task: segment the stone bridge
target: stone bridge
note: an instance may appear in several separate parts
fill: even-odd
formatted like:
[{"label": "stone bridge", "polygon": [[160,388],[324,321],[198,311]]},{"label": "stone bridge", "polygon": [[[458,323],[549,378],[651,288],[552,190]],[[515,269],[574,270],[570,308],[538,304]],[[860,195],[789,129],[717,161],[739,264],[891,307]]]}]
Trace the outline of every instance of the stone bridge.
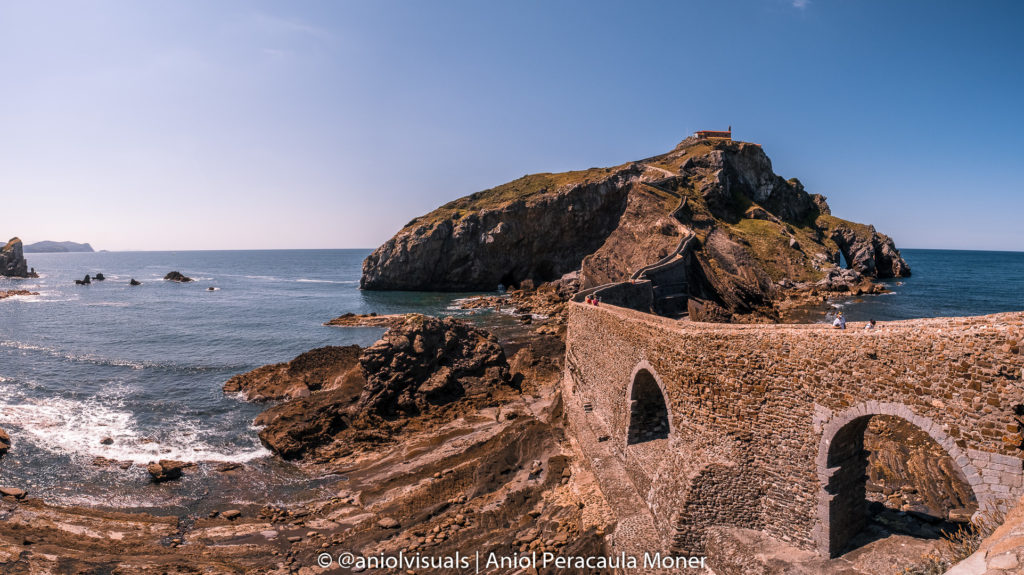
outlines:
[{"label": "stone bridge", "polygon": [[951,455],[982,509],[1005,509],[1024,494],[1022,345],[1024,341],[1024,313],[884,322],[871,332],[854,322],[844,331],[825,325],[749,325],[682,322],[612,306],[570,305],[563,395],[570,424],[620,521],[612,544],[642,546],[685,554],[704,553],[707,527],[730,526],[758,529],[784,542],[828,556],[838,555],[866,523],[864,431],[872,415],[901,417],[927,433]]}]

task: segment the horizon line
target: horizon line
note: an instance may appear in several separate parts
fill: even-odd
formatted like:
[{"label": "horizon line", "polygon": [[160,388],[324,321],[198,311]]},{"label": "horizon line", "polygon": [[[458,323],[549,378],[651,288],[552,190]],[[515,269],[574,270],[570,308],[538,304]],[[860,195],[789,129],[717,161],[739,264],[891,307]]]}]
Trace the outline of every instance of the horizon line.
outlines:
[{"label": "horizon line", "polygon": [[[119,253],[146,253],[169,252],[208,252],[249,251],[373,251],[378,248],[354,247],[344,247],[342,248],[225,248],[203,249],[119,249],[115,250],[95,249],[91,252],[76,251],[58,252],[24,252],[35,256],[40,255],[59,254]],[[942,251],[985,252],[1010,253],[1024,253],[1024,250],[1004,249],[972,248],[913,247],[903,247],[896,250]]]}]

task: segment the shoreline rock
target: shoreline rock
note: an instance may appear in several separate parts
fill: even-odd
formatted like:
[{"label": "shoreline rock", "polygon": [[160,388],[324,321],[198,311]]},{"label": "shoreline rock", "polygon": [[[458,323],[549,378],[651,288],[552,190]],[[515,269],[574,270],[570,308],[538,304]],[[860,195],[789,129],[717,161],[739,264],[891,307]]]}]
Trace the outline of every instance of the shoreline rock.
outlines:
[{"label": "shoreline rock", "polygon": [[[227,390],[253,390],[262,396],[287,397],[292,399],[268,409],[257,417],[254,423],[263,427],[258,436],[266,447],[286,460],[314,455],[343,435],[354,441],[371,444],[386,441],[393,430],[420,416],[441,418],[454,417],[463,406],[493,404],[496,393],[515,390],[503,349],[494,336],[462,321],[410,314],[400,324],[390,328],[378,342],[362,351],[355,345],[340,353],[323,348],[301,355],[287,364],[266,365],[224,385]],[[297,394],[295,382],[303,382]],[[331,383],[323,384],[324,374]],[[306,360],[318,356],[318,361]]]},{"label": "shoreline rock", "polygon": [[357,385],[362,385],[362,375],[358,370],[358,360],[362,349],[356,345],[348,346],[327,346],[305,352],[288,362],[262,366],[254,370],[234,376],[223,385],[224,393],[240,393],[247,401],[265,401],[291,399],[309,396],[312,391],[328,391],[346,385],[346,378],[357,378]]},{"label": "shoreline rock", "polygon": [[25,296],[35,296],[41,294],[38,292],[34,292],[27,290],[6,290],[4,291],[0,291],[0,300],[5,299],[10,297]]},{"label": "shoreline rock", "polygon": [[410,314],[387,314],[379,315],[375,313],[363,314],[356,314],[349,312],[326,322],[322,325],[328,326],[351,327],[390,327],[401,325]]}]

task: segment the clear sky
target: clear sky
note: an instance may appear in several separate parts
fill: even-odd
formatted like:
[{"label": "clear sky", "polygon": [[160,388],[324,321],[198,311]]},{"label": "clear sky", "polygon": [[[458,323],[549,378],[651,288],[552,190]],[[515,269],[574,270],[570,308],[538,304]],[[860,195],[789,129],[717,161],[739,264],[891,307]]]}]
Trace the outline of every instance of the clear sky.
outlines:
[{"label": "clear sky", "polygon": [[780,176],[801,178],[808,190],[828,196],[834,215],[875,225],[903,247],[1024,250],[1024,33],[1024,2],[786,0],[623,2],[572,1],[293,1],[57,2],[0,1],[0,234],[38,240],[89,241],[98,249],[208,249],[376,247],[412,218],[450,200],[530,173],[613,165],[667,151],[693,130],[734,128],[736,138],[762,143]]}]

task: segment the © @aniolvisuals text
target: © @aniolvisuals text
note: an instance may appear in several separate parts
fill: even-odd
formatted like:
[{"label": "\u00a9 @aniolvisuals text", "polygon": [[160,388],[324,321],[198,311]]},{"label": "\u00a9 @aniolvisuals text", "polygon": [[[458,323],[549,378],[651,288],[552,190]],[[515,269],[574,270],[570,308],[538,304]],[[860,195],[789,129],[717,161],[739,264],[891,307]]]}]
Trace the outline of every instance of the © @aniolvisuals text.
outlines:
[{"label": "\u00a9 @aniolvisuals text", "polygon": [[475,573],[490,572],[497,570],[546,569],[544,568],[591,570],[595,569],[636,570],[647,569],[706,570],[706,556],[679,556],[646,552],[640,556],[634,556],[623,553],[615,555],[561,555],[549,552],[516,553],[505,555],[492,552],[482,553],[478,551],[466,554],[459,552],[449,555],[406,554],[402,552],[392,555],[381,554],[365,556],[343,551],[336,555],[326,552],[317,556],[317,565],[325,569],[336,566],[358,572],[370,569],[405,570],[425,569],[462,571],[473,569]]}]

